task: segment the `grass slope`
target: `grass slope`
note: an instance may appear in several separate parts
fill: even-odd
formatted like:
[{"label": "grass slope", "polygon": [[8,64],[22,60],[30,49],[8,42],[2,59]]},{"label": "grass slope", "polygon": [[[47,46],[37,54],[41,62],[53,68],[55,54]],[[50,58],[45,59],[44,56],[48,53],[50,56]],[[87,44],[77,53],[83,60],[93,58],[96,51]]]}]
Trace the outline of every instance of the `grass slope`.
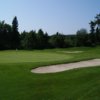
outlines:
[{"label": "grass slope", "polygon": [[[45,65],[46,65],[69,62],[78,61],[86,59],[96,58],[100,58],[100,47],[96,47],[98,48],[81,48],[61,49],[48,50],[38,51],[0,51],[0,100],[100,100],[100,95],[99,97],[100,89],[100,67],[90,68],[75,69],[75,70],[68,71],[52,74],[34,74],[30,72],[30,68],[31,69],[34,67]],[[75,54],[68,54],[60,51],[76,51],[74,50],[80,51],[78,50],[84,51],[83,53]]]}]

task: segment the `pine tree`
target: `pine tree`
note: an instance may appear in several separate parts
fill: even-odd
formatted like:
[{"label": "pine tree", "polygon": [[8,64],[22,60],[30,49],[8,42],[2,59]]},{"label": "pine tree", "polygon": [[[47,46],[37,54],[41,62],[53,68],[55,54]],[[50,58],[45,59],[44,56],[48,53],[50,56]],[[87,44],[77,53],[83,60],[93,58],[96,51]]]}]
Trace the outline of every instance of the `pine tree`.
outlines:
[{"label": "pine tree", "polygon": [[18,31],[18,21],[16,16],[15,16],[12,22],[12,49],[16,49],[19,48],[20,42],[20,35]]},{"label": "pine tree", "polygon": [[90,37],[91,45],[94,46],[96,45],[96,40],[95,27],[95,22],[92,21],[88,24],[90,24],[90,29],[91,27],[90,33]]}]

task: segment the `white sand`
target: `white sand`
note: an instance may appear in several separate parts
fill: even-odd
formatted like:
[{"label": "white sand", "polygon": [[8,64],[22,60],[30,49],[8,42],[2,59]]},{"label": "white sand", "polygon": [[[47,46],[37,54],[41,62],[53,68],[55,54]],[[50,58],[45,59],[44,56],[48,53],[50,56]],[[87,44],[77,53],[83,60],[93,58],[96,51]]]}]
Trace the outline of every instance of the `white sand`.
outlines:
[{"label": "white sand", "polygon": [[61,51],[59,52],[68,53],[83,53],[85,51]]},{"label": "white sand", "polygon": [[98,66],[100,65],[100,59],[92,59],[94,60],[82,61],[73,63],[63,64],[57,65],[53,65],[49,66],[39,67],[35,69],[32,69],[31,72],[36,73],[52,73],[64,71],[77,68],[89,67]]}]

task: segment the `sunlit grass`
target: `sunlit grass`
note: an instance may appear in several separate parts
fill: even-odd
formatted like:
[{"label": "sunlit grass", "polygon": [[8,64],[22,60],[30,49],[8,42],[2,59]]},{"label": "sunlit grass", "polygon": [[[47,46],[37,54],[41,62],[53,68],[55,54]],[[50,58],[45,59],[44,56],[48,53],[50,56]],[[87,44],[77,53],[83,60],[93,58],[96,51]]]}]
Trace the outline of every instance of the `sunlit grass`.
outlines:
[{"label": "sunlit grass", "polygon": [[0,63],[13,63],[28,62],[41,62],[56,61],[61,61],[69,59],[73,57],[74,56],[62,54],[55,53],[57,52],[53,53],[51,52],[37,51],[22,51],[18,50],[20,51],[0,51]]},{"label": "sunlit grass", "polygon": [[[66,71],[58,73],[50,74],[34,74],[30,72],[31,69],[35,67],[46,65],[71,62],[83,60],[96,58],[100,58],[100,47],[96,47],[98,48],[79,48],[59,49],[48,50],[28,51],[20,51],[22,50],[14,51],[0,51],[0,100],[99,100],[100,98],[99,94],[100,92],[100,67],[89,68],[73,69],[75,70]],[[82,51],[84,52],[78,53],[77,54],[75,53],[70,54],[64,53],[67,51]],[[65,52],[60,52],[63,51]]]}]

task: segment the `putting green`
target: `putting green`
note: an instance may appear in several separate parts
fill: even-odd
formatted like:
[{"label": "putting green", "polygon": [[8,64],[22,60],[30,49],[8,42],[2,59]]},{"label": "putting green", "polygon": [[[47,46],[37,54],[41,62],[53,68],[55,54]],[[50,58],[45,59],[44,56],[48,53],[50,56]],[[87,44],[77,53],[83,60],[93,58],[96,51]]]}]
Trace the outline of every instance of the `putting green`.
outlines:
[{"label": "putting green", "polygon": [[0,63],[14,63],[29,62],[40,62],[55,61],[59,61],[71,59],[73,56],[69,55],[62,54],[54,52],[39,51],[22,51],[18,50],[20,51],[0,51]]}]

